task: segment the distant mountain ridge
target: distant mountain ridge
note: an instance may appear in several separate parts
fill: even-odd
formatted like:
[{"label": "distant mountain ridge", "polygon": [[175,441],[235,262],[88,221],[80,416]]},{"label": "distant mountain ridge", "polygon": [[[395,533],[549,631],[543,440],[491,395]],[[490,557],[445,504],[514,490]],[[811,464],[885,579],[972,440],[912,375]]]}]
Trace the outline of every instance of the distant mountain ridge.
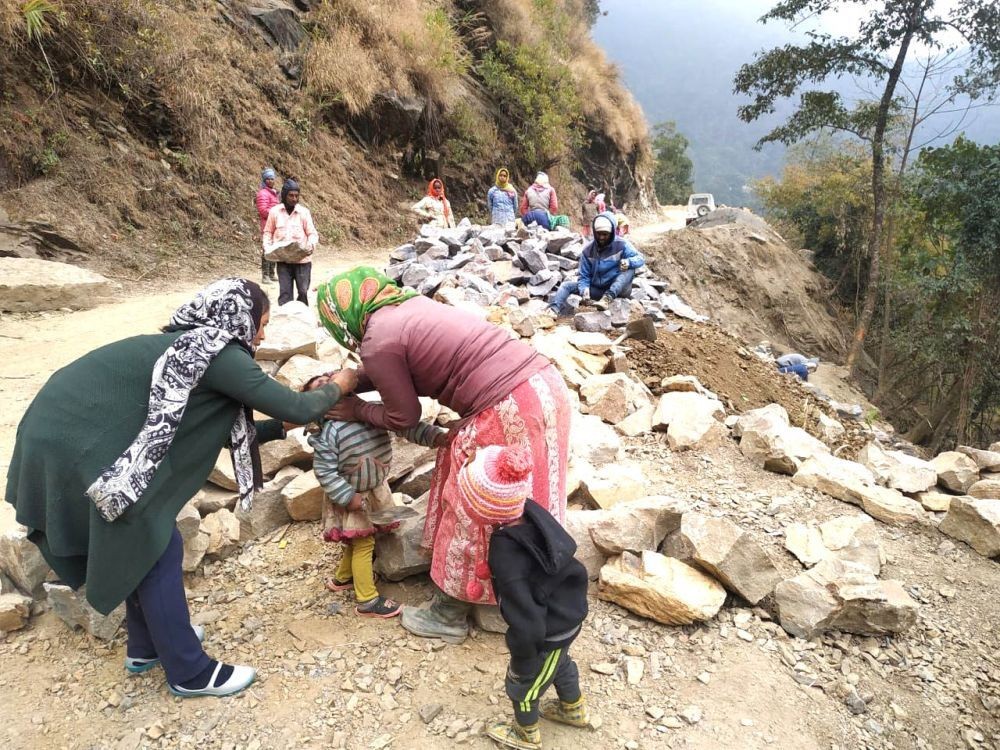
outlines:
[{"label": "distant mountain ridge", "polygon": [[[786,117],[789,111],[778,112],[770,119],[750,124],[741,123],[736,114],[740,99],[732,93],[734,75],[742,64],[751,60],[755,52],[795,40],[796,36],[780,23],[762,25],[756,20],[774,4],[771,0],[702,0],[696,5],[680,0],[602,0],[601,7],[608,14],[600,16],[593,30],[593,38],[620,67],[626,84],[640,103],[651,125],[672,119],[691,144],[695,190],[713,192],[718,201],[733,205],[752,204],[753,198],[744,188],[750,180],[780,173],[784,162],[785,147],[771,144],[759,152],[752,150],[758,139]],[[1000,140],[1000,106],[977,111],[962,128],[969,137],[985,143]],[[846,95],[856,91],[856,83],[845,78],[837,87]]]}]

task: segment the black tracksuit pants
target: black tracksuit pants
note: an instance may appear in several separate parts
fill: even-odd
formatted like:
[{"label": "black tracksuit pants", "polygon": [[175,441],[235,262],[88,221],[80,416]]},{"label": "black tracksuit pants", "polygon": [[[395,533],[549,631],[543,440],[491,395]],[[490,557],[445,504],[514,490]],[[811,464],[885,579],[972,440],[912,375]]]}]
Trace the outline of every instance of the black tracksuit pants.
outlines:
[{"label": "black tracksuit pants", "polygon": [[562,647],[540,654],[536,659],[525,663],[512,659],[508,668],[505,684],[507,695],[512,701],[516,720],[519,725],[524,726],[532,725],[538,721],[540,697],[553,684],[559,697],[563,702],[572,703],[578,701],[581,696],[578,667],[569,654],[569,642]]}]

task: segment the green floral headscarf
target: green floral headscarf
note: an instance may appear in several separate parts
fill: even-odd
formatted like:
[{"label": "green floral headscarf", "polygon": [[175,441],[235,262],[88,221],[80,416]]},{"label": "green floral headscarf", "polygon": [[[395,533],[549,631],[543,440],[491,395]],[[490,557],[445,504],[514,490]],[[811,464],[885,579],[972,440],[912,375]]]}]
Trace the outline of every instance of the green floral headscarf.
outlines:
[{"label": "green floral headscarf", "polygon": [[341,345],[355,351],[362,340],[369,316],[375,311],[385,306],[397,304],[419,295],[416,291],[401,288],[387,276],[372,267],[360,266],[335,276],[318,288],[317,304],[322,324]]}]

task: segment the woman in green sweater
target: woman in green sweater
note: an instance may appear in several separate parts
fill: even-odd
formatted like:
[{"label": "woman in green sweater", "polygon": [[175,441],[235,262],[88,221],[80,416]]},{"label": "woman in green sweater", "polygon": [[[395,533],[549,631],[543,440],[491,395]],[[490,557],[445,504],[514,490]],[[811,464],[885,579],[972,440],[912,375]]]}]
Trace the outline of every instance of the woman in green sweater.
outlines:
[{"label": "woman in green sweater", "polygon": [[[294,392],[265,375],[253,358],[269,319],[269,301],[258,285],[243,279],[224,279],[210,285],[176,312],[160,334],[136,336],[99,348],[54,373],[32,402],[20,423],[7,481],[6,498],[56,574],[75,589],[85,584],[87,601],[105,615],[125,601],[128,637],[126,668],[136,673],[163,664],[171,692],[184,696],[233,694],[251,684],[256,673],[252,668],[222,664],[209,658],[201,647],[202,629],[192,627],[184,593],[181,564],[184,547],[174,524],[179,511],[206,482],[222,446],[230,446],[242,507],[248,510],[263,482],[258,443],[284,437],[284,426],[314,422],[357,385],[354,372],[339,372],[327,386],[305,393]],[[254,409],[275,418],[254,423]]]}]

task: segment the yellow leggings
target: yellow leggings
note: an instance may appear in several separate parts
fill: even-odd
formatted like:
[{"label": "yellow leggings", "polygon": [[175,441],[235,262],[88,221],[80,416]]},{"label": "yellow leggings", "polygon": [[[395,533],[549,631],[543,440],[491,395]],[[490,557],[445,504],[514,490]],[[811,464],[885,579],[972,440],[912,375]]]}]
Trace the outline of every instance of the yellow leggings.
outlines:
[{"label": "yellow leggings", "polygon": [[379,595],[374,583],[373,560],[375,541],[374,536],[357,537],[344,545],[343,556],[335,575],[336,579],[340,581],[347,581],[353,579],[356,599],[359,602],[367,602]]}]

